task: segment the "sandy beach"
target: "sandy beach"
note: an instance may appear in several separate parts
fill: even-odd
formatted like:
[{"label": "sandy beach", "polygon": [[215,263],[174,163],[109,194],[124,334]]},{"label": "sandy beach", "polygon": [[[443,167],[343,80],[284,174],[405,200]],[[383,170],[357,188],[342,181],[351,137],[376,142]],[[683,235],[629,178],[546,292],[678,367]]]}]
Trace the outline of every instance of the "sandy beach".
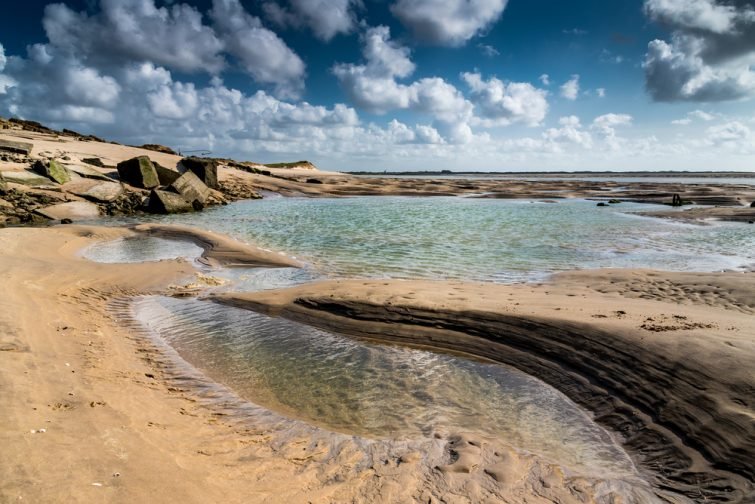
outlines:
[{"label": "sandy beach", "polygon": [[[273,291],[212,293],[221,282],[211,272],[234,267],[300,268],[300,260],[199,227],[151,222],[118,227],[55,224],[62,219],[91,220],[108,213],[139,218],[148,190],[120,183],[115,165],[141,155],[176,173],[183,157],[164,152],[18,128],[1,130],[0,139],[33,143],[32,152],[0,161],[5,190],[2,210],[6,224],[32,223],[44,226],[0,228],[0,276],[3,280],[0,392],[5,408],[0,434],[5,453],[0,460],[0,499],[4,502],[570,502],[751,502],[755,495],[751,460],[755,457],[755,423],[753,417],[755,306],[754,273],[680,273],[633,269],[608,269],[559,273],[544,283],[505,285],[417,280],[333,280]],[[591,415],[631,457],[635,472],[623,477],[586,475],[494,437],[460,431],[439,431],[428,439],[370,438],[334,432],[254,406],[193,368],[132,318],[130,299],[153,294],[202,299],[297,321],[357,339],[451,353],[512,366],[555,387]],[[275,168],[220,159],[215,205],[269,193],[310,198],[360,196],[454,196],[542,201],[582,198],[603,202],[668,203],[675,193],[697,205],[691,210],[652,211],[645,215],[698,222],[713,219],[749,221],[755,192],[751,185],[557,180],[367,177],[320,171],[311,166]],[[204,251],[195,263],[185,259],[123,264],[98,263],[83,258],[81,251],[92,244],[133,237],[156,237],[195,244]],[[27,168],[34,159],[62,159],[73,180],[56,185]],[[102,162],[97,167],[82,160],[95,157]]]},{"label": "sandy beach", "polygon": [[[3,299],[2,388],[6,417],[1,433],[6,454],[0,463],[4,501],[134,502],[213,501],[242,502],[453,501],[503,500],[509,502],[607,502],[617,495],[633,496],[638,503],[652,500],[650,486],[636,481],[629,489],[617,483],[565,475],[562,469],[497,441],[449,433],[430,448],[406,442],[369,441],[309,428],[239,422],[238,411],[229,413],[206,401],[190,386],[176,388],[168,357],[114,315],[111,303],[126,296],[176,291],[175,286],[203,283],[194,266],[183,260],[129,264],[97,264],[79,257],[78,250],[91,243],[141,233],[131,229],[68,226],[43,229],[10,228],[0,231],[6,294]],[[660,496],[673,490],[740,503],[752,498],[752,373],[754,360],[751,274],[678,274],[623,270],[562,274],[546,285],[503,286],[455,283],[334,281],[269,293],[217,295],[215,300],[301,320],[354,336],[478,355],[517,366],[550,383],[596,414],[598,421],[617,430]],[[229,251],[258,265],[266,264],[267,253],[215,236],[224,247],[205,247],[207,258],[228,257]],[[195,241],[207,244],[207,233],[197,232]]]}]

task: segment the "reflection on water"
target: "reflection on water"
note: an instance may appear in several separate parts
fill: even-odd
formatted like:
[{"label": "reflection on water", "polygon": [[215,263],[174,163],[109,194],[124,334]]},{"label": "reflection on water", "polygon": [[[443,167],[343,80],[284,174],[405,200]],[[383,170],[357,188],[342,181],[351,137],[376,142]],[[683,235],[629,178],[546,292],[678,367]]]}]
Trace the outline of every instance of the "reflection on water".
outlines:
[{"label": "reflection on water", "polygon": [[186,241],[153,237],[140,237],[121,238],[114,240],[95,243],[82,251],[82,256],[93,261],[103,263],[132,263],[148,261],[157,261],[182,257],[192,259],[200,257],[203,252],[202,248],[190,242]]},{"label": "reflection on water", "polygon": [[601,476],[631,474],[632,466],[626,455],[603,429],[592,423],[587,415],[560,393],[536,379],[509,367],[426,351],[360,342],[289,321],[195,299],[148,297],[137,300],[134,308],[137,318],[176,349],[182,357],[213,379],[230,387],[247,400],[293,418],[298,418],[336,431],[372,437],[430,437],[433,432],[459,430],[492,436],[570,467]]}]

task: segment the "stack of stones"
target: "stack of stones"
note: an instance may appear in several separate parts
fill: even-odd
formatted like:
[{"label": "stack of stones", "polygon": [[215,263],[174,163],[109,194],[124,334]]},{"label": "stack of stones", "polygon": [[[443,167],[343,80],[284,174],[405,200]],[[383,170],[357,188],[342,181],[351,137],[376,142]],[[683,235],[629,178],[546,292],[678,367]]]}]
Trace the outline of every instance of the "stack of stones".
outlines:
[{"label": "stack of stones", "polygon": [[151,190],[145,209],[151,213],[168,214],[203,210],[204,206],[223,202],[223,196],[218,192],[217,165],[214,161],[200,158],[185,158],[178,164],[179,171],[170,170],[152,161],[146,156],[141,156],[118,163],[117,168],[121,182],[140,188]]}]

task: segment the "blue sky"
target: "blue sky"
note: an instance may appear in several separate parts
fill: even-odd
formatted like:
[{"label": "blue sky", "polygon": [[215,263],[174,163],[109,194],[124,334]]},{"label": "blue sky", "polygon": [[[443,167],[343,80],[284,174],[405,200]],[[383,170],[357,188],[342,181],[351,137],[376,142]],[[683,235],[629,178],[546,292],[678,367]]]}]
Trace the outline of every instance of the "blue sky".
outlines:
[{"label": "blue sky", "polygon": [[60,3],[26,1],[13,6],[13,14],[0,19],[0,115],[23,117],[131,143],[157,142],[183,149],[209,149],[216,155],[266,162],[307,158],[326,169],[364,170],[754,170],[755,120],[755,5],[743,0],[576,0],[569,2],[539,0],[255,0],[71,0]]}]

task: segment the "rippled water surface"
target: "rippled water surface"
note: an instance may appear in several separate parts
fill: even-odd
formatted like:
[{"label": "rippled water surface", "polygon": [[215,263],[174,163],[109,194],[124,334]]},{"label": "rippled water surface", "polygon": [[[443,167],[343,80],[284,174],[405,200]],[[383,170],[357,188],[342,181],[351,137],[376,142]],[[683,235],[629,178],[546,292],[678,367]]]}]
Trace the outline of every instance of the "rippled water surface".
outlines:
[{"label": "rippled water surface", "polygon": [[96,243],[82,250],[82,256],[96,262],[107,263],[130,263],[148,261],[156,261],[181,257],[188,258],[198,258],[203,253],[203,249],[194,244],[187,241],[176,240],[153,237],[131,237]]},{"label": "rippled water surface", "polygon": [[178,351],[182,357],[214,379],[229,386],[243,397],[269,409],[337,431],[371,437],[431,436],[433,432],[461,430],[491,436],[570,467],[601,476],[631,474],[632,466],[628,458],[603,429],[592,423],[589,417],[563,395],[538,380],[507,366],[475,361],[460,357],[413,349],[360,342],[289,321],[195,299],[149,297],[136,301],[136,316]]},{"label": "rippled water surface", "polygon": [[171,216],[166,221],[185,223],[224,232],[267,248],[284,251],[308,262],[328,276],[357,276],[413,278],[444,278],[504,282],[538,279],[550,272],[583,268],[612,267],[638,267],[671,270],[713,271],[722,269],[749,267],[755,264],[755,228],[748,224],[726,223],[704,226],[636,216],[630,212],[660,208],[653,205],[625,203],[599,209],[593,201],[566,200],[555,203],[458,198],[359,197],[334,199],[275,198],[241,202],[196,214]]}]

